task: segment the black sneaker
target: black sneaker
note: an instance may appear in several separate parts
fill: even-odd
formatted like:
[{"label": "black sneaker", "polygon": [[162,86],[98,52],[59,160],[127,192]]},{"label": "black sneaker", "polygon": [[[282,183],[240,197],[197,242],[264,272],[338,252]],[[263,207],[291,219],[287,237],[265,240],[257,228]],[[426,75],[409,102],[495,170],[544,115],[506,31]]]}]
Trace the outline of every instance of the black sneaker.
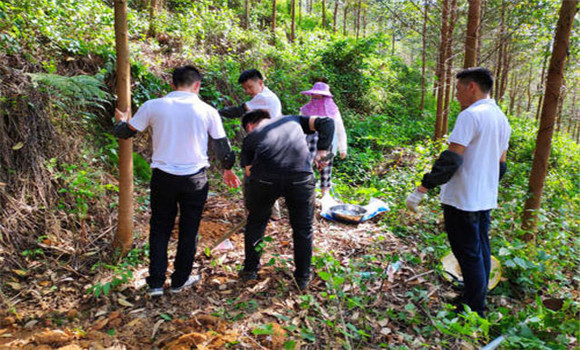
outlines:
[{"label": "black sneaker", "polygon": [[257,271],[252,271],[240,270],[239,274],[238,275],[240,279],[244,282],[247,282],[253,280],[257,280],[258,278],[258,276]]}]

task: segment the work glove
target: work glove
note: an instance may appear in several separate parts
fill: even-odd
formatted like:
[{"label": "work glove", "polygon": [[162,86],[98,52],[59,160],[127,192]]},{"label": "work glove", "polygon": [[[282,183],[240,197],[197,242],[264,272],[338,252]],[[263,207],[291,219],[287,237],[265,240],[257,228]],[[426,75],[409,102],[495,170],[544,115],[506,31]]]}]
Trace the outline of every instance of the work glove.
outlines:
[{"label": "work glove", "polygon": [[415,191],[408,196],[405,201],[408,209],[414,212],[418,212],[418,206],[421,201],[425,197],[426,193],[421,192],[417,189],[415,189]]}]

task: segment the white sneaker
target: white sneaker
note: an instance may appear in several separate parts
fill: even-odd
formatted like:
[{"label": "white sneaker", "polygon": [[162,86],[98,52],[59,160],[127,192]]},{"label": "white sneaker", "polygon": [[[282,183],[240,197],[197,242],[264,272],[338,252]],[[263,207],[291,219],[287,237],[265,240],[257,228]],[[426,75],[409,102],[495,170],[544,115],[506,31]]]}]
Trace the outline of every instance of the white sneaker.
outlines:
[{"label": "white sneaker", "polygon": [[158,297],[163,295],[163,288],[150,288],[147,292],[148,296],[151,297]]},{"label": "white sneaker", "polygon": [[186,281],[182,286],[178,287],[173,287],[171,288],[171,292],[175,294],[180,292],[192,286],[198,282],[199,282],[201,278],[200,275],[190,275]]}]

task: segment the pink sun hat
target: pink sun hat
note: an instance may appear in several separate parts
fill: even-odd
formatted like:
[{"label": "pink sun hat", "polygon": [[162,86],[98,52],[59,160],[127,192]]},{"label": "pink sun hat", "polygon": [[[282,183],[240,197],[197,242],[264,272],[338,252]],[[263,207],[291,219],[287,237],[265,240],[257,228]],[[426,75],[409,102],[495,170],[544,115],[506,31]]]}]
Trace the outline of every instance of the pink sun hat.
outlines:
[{"label": "pink sun hat", "polygon": [[302,91],[301,94],[313,96],[311,95],[319,95],[331,97],[333,96],[330,92],[330,88],[328,87],[330,86],[325,83],[321,82],[316,82],[311,89],[306,91]]}]

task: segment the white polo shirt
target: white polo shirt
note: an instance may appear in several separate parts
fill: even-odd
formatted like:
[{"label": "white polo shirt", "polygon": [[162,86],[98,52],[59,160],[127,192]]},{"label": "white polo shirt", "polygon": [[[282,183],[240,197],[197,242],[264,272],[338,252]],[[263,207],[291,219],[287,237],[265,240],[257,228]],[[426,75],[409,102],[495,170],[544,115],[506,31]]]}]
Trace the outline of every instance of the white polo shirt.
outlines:
[{"label": "white polo shirt", "polygon": [[474,103],[458,115],[454,128],[447,142],[452,142],[466,147],[463,156],[463,163],[449,181],[441,189],[441,202],[465,211],[478,211],[492,209],[497,207],[499,176],[499,161],[502,154],[507,150],[511,131],[507,118],[498,107],[493,99],[483,99]]},{"label": "white polo shirt", "polygon": [[222,122],[217,110],[205,103],[194,93],[179,91],[173,91],[162,98],[146,101],[129,122],[136,130],[142,131],[150,126],[152,131],[153,150],[151,168],[157,168],[165,172],[176,175],[186,175],[196,173],[202,169],[209,166],[209,162],[207,154],[208,142],[208,135],[215,139],[226,137]]},{"label": "white polo shirt", "polygon": [[279,99],[268,87],[264,86],[263,91],[253,97],[250,101],[246,102],[246,105],[250,111],[251,110],[263,109],[268,111],[271,119],[276,119],[282,117],[281,104]]}]

